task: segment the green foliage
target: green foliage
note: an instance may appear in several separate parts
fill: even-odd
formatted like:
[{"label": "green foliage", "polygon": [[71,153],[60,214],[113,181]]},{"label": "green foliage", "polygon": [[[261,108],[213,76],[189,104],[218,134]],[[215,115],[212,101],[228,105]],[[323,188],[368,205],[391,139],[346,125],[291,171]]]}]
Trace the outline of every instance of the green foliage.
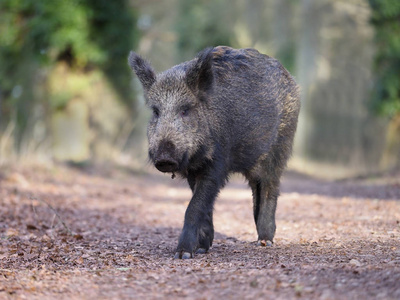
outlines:
[{"label": "green foliage", "polygon": [[51,64],[60,59],[65,59],[65,55],[70,54],[71,63],[78,67],[82,67],[91,63],[96,64],[103,62],[106,58],[106,50],[101,48],[95,44],[90,35],[91,23],[91,8],[79,0],[60,0],[56,1],[32,0],[2,0],[0,8],[2,16],[0,23],[0,43],[1,47],[0,56],[3,62],[7,62],[16,66],[20,65],[20,60],[16,60],[15,56],[21,55],[25,48],[29,50],[30,59],[39,61],[41,63]]},{"label": "green foliage", "polygon": [[369,0],[372,10],[372,23],[376,29],[377,52],[376,57],[376,69],[378,77],[374,98],[374,103],[375,107],[380,113],[391,116],[400,113],[400,1],[396,0]]},{"label": "green foliage", "polygon": [[137,16],[132,9],[129,9],[127,0],[86,0],[87,3],[91,10],[91,19],[90,36],[94,43],[101,49],[106,52],[105,55],[106,59],[102,60],[99,65],[115,88],[120,95],[120,99],[126,103],[128,108],[132,108],[131,101],[132,97],[130,94],[131,90],[130,86],[131,74],[127,64],[127,56],[130,50],[135,47],[138,40],[138,31],[136,31],[136,24]]},{"label": "green foliage", "polygon": [[1,49],[0,54],[3,59],[10,57],[12,53],[21,53],[22,49],[27,48],[31,51],[32,59],[40,60],[41,63],[53,64],[56,60],[67,60],[72,66],[80,68],[94,66],[104,66],[114,62],[122,53],[125,57],[127,52],[134,44],[136,36],[135,25],[136,17],[128,7],[126,0],[58,0],[54,1],[38,0],[2,0],[0,4],[0,11],[2,16],[0,20],[0,41]]},{"label": "green foliage", "polygon": [[46,74],[46,70],[61,62],[67,63],[71,70],[85,72],[95,69],[102,71],[109,79],[119,94],[121,99],[132,108],[129,84],[130,73],[126,61],[127,54],[137,40],[137,31],[135,30],[136,16],[126,0],[1,0],[0,7],[0,119],[4,125],[11,118],[17,119],[17,126],[22,132],[27,125],[31,113],[30,109],[35,101],[45,101],[35,96],[38,73]]}]

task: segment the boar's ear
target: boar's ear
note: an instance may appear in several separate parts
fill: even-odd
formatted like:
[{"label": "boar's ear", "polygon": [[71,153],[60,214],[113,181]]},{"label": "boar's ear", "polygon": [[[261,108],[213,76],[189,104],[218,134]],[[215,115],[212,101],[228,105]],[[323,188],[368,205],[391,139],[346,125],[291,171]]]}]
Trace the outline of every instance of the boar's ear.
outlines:
[{"label": "boar's ear", "polygon": [[213,70],[212,66],[213,58],[213,52],[214,48],[210,47],[200,52],[197,57],[197,61],[195,63],[186,73],[186,82],[189,88],[196,94],[201,98],[206,93],[210,91],[213,85]]},{"label": "boar's ear", "polygon": [[143,87],[146,91],[150,89],[150,88],[156,80],[156,76],[154,71],[149,62],[148,62],[140,56],[134,52],[132,50],[128,58],[128,62],[131,68],[135,72],[139,79],[142,84]]}]

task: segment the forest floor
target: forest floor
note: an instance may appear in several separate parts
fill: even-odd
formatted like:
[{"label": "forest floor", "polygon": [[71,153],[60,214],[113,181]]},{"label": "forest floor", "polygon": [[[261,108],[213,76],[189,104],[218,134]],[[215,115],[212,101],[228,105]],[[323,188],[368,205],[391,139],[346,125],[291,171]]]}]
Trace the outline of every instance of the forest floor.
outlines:
[{"label": "forest floor", "polygon": [[207,254],[199,254],[188,260],[174,260],[173,255],[191,193],[185,182],[162,174],[133,172],[125,169],[81,170],[57,166],[50,168],[7,167],[0,170],[0,299],[262,299],[400,299],[400,173],[395,173],[366,178],[356,178],[339,181],[323,181],[292,172],[285,173],[277,209],[277,231],[273,248],[256,246],[256,231],[252,215],[251,191],[240,177],[235,177],[221,193],[215,205],[214,224],[216,233],[213,246]]}]

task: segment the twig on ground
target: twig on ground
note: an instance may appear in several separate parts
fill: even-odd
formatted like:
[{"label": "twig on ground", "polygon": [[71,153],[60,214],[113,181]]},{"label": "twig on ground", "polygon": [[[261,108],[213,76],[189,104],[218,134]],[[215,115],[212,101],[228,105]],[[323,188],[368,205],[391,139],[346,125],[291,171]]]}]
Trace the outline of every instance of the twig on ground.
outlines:
[{"label": "twig on ground", "polygon": [[[54,213],[55,215],[59,220],[65,229],[68,233],[69,235],[73,236],[74,234],[69,228],[55,209],[46,201],[42,199],[32,196],[31,195],[30,199],[33,200],[39,201],[43,203],[49,207]],[[54,219],[53,220],[54,222]]]}]

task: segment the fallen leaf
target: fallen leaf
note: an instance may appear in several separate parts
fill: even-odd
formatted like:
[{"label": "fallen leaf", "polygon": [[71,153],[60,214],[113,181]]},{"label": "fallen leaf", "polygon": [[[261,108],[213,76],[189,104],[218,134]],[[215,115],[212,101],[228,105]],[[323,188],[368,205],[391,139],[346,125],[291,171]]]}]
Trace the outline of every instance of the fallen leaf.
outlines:
[{"label": "fallen leaf", "polygon": [[81,257],[80,257],[74,261],[78,264],[83,264],[84,263],[84,259]]}]

